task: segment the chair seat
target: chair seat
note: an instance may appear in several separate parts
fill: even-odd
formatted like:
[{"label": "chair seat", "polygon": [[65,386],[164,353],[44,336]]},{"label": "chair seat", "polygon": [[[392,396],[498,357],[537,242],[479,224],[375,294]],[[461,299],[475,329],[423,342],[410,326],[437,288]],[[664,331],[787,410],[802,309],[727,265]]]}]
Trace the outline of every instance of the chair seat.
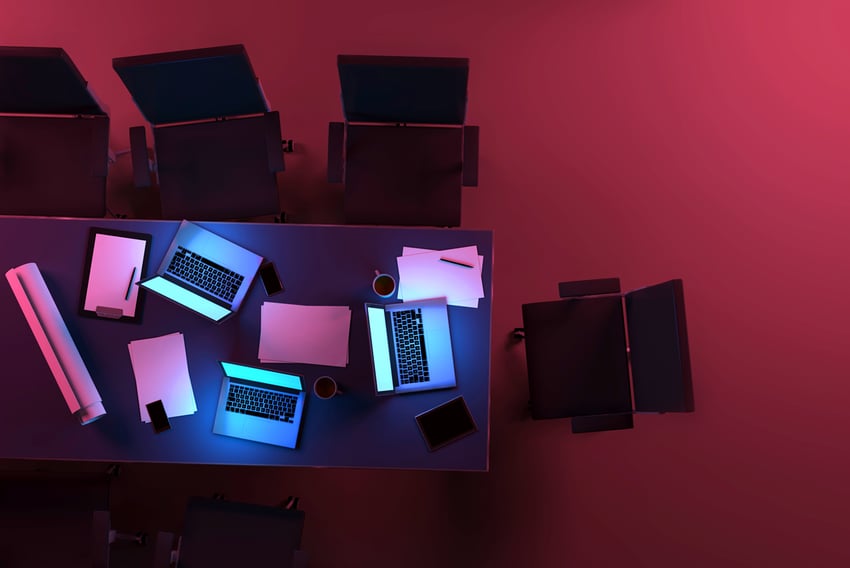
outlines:
[{"label": "chair seat", "polygon": [[459,226],[461,218],[462,155],[462,128],[440,127],[407,127],[360,125],[349,125],[346,142],[345,189],[344,207],[346,223],[353,224],[442,226]]},{"label": "chair seat", "polygon": [[84,217],[103,217],[105,213],[109,119],[105,116],[80,118],[12,116],[0,116],[0,214]]},{"label": "chair seat", "polygon": [[614,414],[632,411],[625,331],[622,313],[622,302],[619,296],[567,299],[522,305],[532,416],[536,419]]},{"label": "chair seat", "polygon": [[210,499],[192,498],[187,507],[181,544],[179,566],[183,568],[218,566],[274,566],[282,568],[293,567],[295,552],[300,546],[305,514],[298,510]]},{"label": "chair seat", "polygon": [[269,165],[269,141],[267,137],[267,128],[277,122],[277,137],[272,136],[274,151],[281,154],[278,113],[269,113],[260,116],[229,120],[154,128],[162,213],[165,219],[222,220],[279,214],[280,206],[276,174]]}]

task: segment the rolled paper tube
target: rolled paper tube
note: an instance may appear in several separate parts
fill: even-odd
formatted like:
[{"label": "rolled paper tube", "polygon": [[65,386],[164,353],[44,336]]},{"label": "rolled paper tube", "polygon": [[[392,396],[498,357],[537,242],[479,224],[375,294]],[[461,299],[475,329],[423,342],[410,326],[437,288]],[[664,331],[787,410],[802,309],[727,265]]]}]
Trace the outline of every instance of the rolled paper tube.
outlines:
[{"label": "rolled paper tube", "polygon": [[56,305],[36,264],[30,263],[6,271],[6,277],[35,338],[45,358],[57,384],[71,412],[76,415],[83,425],[90,423],[106,414],[101,397]]}]

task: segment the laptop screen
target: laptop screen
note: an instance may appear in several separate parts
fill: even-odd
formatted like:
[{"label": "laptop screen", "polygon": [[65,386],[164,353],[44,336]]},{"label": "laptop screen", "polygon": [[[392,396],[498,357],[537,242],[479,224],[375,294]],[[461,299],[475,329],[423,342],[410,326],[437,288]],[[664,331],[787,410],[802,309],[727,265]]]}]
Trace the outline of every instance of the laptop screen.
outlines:
[{"label": "laptop screen", "polygon": [[191,292],[161,277],[155,277],[139,285],[141,285],[211,319],[215,321],[219,321],[231,313],[228,309],[218,305],[213,302]]},{"label": "laptop screen", "polygon": [[232,378],[264,383],[295,390],[303,390],[300,376],[277,371],[250,366],[227,362],[221,362],[221,366],[228,377]]},{"label": "laptop screen", "polygon": [[377,392],[383,392],[392,391],[394,387],[390,358],[390,350],[384,308],[367,306],[368,323],[373,364]]}]

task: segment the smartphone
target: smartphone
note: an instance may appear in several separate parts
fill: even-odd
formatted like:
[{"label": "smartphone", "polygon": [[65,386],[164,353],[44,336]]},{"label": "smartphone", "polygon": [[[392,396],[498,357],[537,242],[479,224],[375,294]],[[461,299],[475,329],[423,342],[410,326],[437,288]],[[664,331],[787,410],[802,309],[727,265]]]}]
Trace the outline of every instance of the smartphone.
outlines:
[{"label": "smartphone", "polygon": [[420,414],[415,417],[417,424],[429,450],[433,451],[477,431],[477,427],[462,395],[448,401]]},{"label": "smartphone", "polygon": [[279,292],[283,291],[283,286],[273,263],[269,261],[262,264],[259,269],[259,274],[265,290],[268,296],[270,296]]},{"label": "smartphone", "polygon": [[157,400],[146,405],[153,427],[156,433],[160,433],[171,428],[169,420],[163,404],[161,400]]}]

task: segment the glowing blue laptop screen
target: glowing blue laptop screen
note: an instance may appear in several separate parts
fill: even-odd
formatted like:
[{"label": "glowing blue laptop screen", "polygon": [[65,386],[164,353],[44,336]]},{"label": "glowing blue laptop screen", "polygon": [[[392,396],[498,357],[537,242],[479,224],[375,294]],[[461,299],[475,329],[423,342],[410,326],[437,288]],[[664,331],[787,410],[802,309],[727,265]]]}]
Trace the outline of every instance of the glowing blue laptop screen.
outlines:
[{"label": "glowing blue laptop screen", "polygon": [[233,378],[265,383],[295,390],[303,390],[300,376],[294,375],[272,370],[226,362],[220,362],[225,373],[228,377]]},{"label": "glowing blue laptop screen", "polygon": [[209,318],[218,321],[230,314],[229,310],[213,302],[195,294],[161,277],[156,277],[139,284],[167,298]]},{"label": "glowing blue laptop screen", "polygon": [[394,389],[390,358],[390,354],[385,317],[385,312],[383,308],[377,308],[367,307],[369,329],[376,384],[376,391],[381,392],[390,391]]}]

